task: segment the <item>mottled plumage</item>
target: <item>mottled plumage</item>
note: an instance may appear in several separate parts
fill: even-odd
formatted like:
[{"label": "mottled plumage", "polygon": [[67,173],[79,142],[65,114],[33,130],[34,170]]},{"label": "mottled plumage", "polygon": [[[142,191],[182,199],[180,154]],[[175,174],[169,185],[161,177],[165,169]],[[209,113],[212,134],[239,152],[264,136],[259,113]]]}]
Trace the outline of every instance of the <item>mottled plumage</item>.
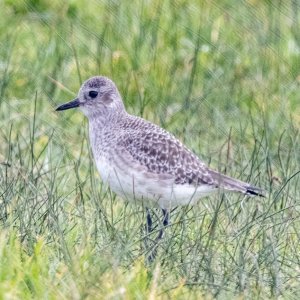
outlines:
[{"label": "mottled plumage", "polygon": [[120,95],[115,85],[110,79],[99,76],[87,80],[80,89],[77,99],[61,106],[56,110],[62,110],[79,106],[84,113],[89,119],[89,128],[91,145],[98,170],[104,182],[108,183],[112,190],[127,200],[136,200],[159,205],[162,209],[169,209],[178,205],[194,204],[202,197],[219,190],[238,192],[250,195],[262,195],[262,190],[246,183],[221,174],[209,168],[193,153],[172,135],[163,129],[141,118],[130,115],[126,112]]}]

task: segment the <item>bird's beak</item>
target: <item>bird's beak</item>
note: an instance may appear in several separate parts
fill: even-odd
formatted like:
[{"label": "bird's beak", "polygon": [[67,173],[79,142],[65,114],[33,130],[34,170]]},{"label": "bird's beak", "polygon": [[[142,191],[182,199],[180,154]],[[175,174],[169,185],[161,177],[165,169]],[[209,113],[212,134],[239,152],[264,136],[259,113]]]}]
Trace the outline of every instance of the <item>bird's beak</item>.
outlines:
[{"label": "bird's beak", "polygon": [[78,98],[75,98],[75,99],[71,101],[61,105],[56,108],[56,111],[60,111],[69,109],[77,107],[79,107],[80,103]]}]

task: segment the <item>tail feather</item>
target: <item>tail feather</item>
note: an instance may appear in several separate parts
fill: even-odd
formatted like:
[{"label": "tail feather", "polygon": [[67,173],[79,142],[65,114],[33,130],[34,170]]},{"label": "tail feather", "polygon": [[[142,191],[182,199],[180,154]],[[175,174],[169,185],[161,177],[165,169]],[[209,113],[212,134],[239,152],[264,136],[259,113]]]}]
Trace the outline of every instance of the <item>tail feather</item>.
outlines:
[{"label": "tail feather", "polygon": [[238,192],[251,196],[256,196],[265,197],[264,192],[264,190],[260,188],[252,186],[251,185],[247,183],[219,173],[215,171],[211,170],[211,174],[218,186],[231,191]]},{"label": "tail feather", "polygon": [[249,187],[246,187],[246,192],[244,192],[248,195],[252,196],[256,196],[265,197],[264,190],[263,190],[260,188],[255,187],[251,186],[247,186]]}]

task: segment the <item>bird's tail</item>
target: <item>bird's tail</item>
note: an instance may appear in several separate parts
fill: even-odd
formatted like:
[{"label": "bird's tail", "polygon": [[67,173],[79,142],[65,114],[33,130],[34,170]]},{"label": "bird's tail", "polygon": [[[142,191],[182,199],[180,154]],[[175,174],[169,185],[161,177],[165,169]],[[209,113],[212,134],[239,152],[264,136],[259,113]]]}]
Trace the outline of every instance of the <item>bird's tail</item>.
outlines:
[{"label": "bird's tail", "polygon": [[224,189],[229,191],[238,192],[251,196],[256,196],[265,197],[265,194],[263,189],[253,186],[247,183],[233,178],[219,173],[215,171],[211,170],[211,174],[218,185],[219,187],[224,188]]}]

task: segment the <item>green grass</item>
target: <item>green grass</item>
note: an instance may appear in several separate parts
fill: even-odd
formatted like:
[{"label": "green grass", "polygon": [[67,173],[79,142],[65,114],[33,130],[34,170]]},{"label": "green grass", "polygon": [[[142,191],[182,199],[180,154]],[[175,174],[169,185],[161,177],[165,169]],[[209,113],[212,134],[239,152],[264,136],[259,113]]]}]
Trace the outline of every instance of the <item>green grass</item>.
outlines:
[{"label": "green grass", "polygon": [[[60,1],[30,0],[3,0],[0,6],[0,299],[188,299],[211,298],[230,299],[275,298],[298,299],[300,295],[300,204],[300,145],[299,140],[300,118],[300,7],[297,1],[226,0],[222,1],[144,1]],[[149,250],[144,243],[145,210],[142,206],[124,203],[102,184],[95,168],[89,146],[86,121],[80,112],[72,111],[59,114],[54,111],[56,105],[72,99],[83,81],[97,73],[113,78],[119,88],[129,112],[142,116],[170,130],[214,168],[263,188],[269,193],[265,199],[249,198],[234,194],[221,194],[206,198],[193,207],[178,208],[171,215],[171,223],[159,248],[156,261],[149,265],[146,258]]]}]

